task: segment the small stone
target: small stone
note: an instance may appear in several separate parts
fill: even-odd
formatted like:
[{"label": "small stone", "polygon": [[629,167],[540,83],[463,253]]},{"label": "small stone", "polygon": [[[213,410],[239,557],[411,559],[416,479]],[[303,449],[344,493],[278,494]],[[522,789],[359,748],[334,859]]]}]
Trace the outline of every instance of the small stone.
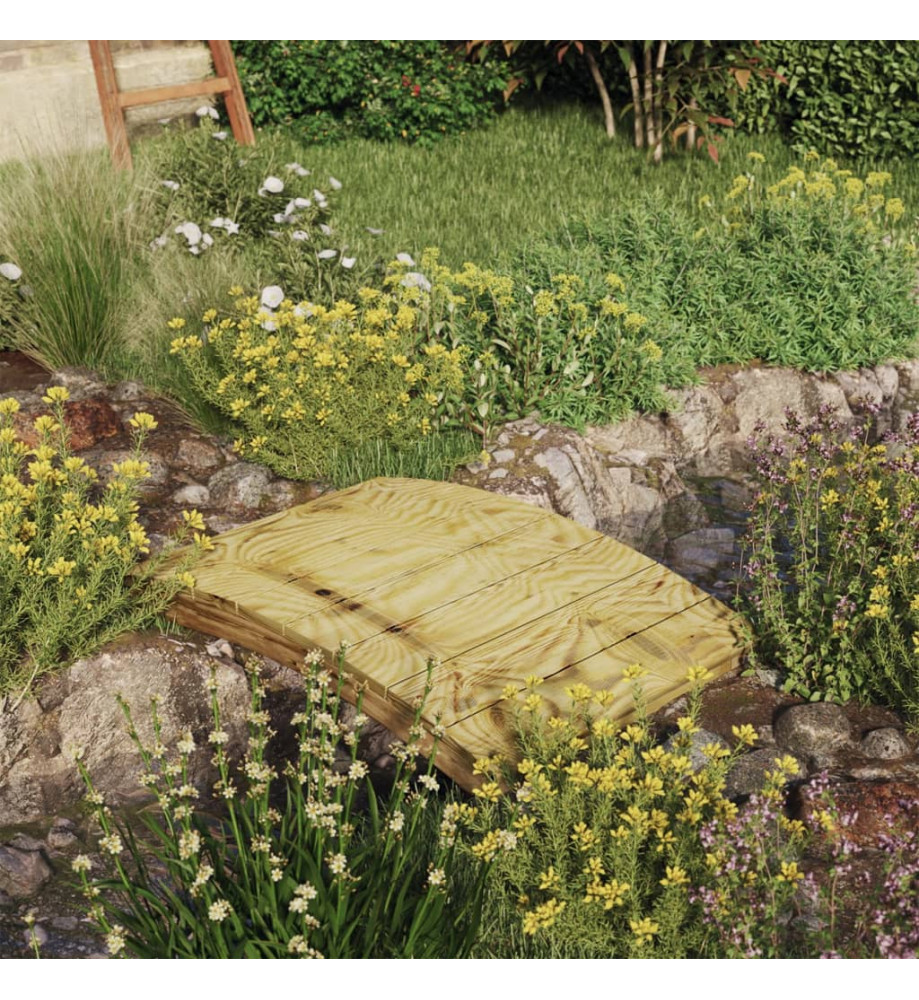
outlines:
[{"label": "small stone", "polygon": [[779,670],[770,668],[757,668],[755,671],[756,678],[765,686],[774,688],[778,688],[781,680],[781,673]]},{"label": "small stone", "polygon": [[478,474],[486,470],[488,466],[481,462],[476,461],[468,464],[464,467],[467,471],[473,474]]},{"label": "small stone", "polygon": [[195,474],[204,474],[211,473],[223,464],[220,451],[213,445],[202,439],[189,437],[182,440],[176,451],[176,462]]},{"label": "small stone", "polygon": [[532,436],[532,440],[535,442],[539,442],[548,432],[548,428],[543,427],[536,431]]},{"label": "small stone", "polygon": [[234,653],[231,645],[226,639],[219,639],[210,643],[206,647],[207,652],[210,656],[218,658],[222,657],[230,660],[234,660]]},{"label": "small stone", "polygon": [[26,851],[10,846],[0,846],[0,891],[4,891],[14,898],[24,898],[34,895],[52,875],[51,869],[39,851]]},{"label": "small stone", "polygon": [[179,489],[172,495],[171,500],[175,504],[183,506],[200,507],[208,506],[210,502],[210,492],[206,487],[199,484],[190,484]]},{"label": "small stone", "polygon": [[[731,799],[761,792],[765,783],[767,772],[776,771],[776,749],[762,748],[741,755],[726,776],[724,796]],[[802,778],[806,776],[806,772],[800,761],[798,761],[798,772],[790,778]]]},{"label": "small stone", "polygon": [[493,480],[504,479],[509,475],[509,471],[505,468],[497,468],[490,472],[488,476],[488,480]]},{"label": "small stone", "polygon": [[[690,736],[689,757],[693,772],[697,772],[703,769],[707,764],[709,759],[702,751],[705,746],[712,744],[724,749],[731,750],[730,744],[716,733],[701,728]],[[671,736],[664,742],[664,749],[669,752],[676,752],[675,736]]]},{"label": "small stone", "polygon": [[60,850],[68,847],[74,844],[78,839],[76,835],[70,830],[59,827],[54,827],[49,832],[46,839],[47,845],[53,849]]},{"label": "small stone", "polygon": [[11,908],[14,904],[13,899],[6,893],[0,890],[0,909],[6,909]]},{"label": "small stone", "polygon": [[909,744],[902,734],[896,729],[892,727],[886,727],[870,731],[861,741],[860,747],[865,756],[881,759],[894,759],[908,755],[911,751]]},{"label": "small stone", "polygon": [[33,852],[40,851],[45,847],[42,841],[23,833],[17,833],[7,842],[7,846],[13,847],[21,851]]},{"label": "small stone", "polygon": [[494,462],[501,464],[512,461],[515,457],[515,452],[511,449],[499,449],[492,453],[492,458]]},{"label": "small stone", "polygon": [[125,380],[117,383],[111,390],[110,397],[114,402],[132,402],[146,397],[148,392],[147,388],[140,382],[129,380]]},{"label": "small stone", "polygon": [[271,483],[271,474],[265,467],[243,462],[219,470],[212,476],[207,483],[213,505],[222,508],[231,507],[253,509],[258,509]]},{"label": "small stone", "polygon": [[56,929],[68,931],[76,930],[79,925],[79,919],[74,916],[57,916],[51,918],[49,922]]},{"label": "small stone", "polygon": [[842,708],[834,704],[826,702],[793,706],[786,710],[775,722],[775,741],[784,749],[804,757],[811,755],[824,755],[847,744],[851,736],[850,724]]},{"label": "small stone", "polygon": [[41,925],[36,923],[30,928],[26,928],[23,935],[27,947],[32,948],[37,944],[40,947],[46,944],[48,940],[48,936],[47,932]]}]

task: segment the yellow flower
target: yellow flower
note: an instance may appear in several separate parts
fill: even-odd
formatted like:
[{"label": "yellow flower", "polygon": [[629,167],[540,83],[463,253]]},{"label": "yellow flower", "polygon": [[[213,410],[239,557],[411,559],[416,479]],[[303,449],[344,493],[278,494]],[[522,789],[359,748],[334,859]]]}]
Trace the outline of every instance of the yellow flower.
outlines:
[{"label": "yellow flower", "polygon": [[633,663],[623,670],[622,676],[624,680],[631,681],[637,680],[647,674],[647,670],[638,663]]},{"label": "yellow flower", "polygon": [[69,399],[69,392],[64,386],[55,386],[48,389],[46,393],[42,398],[44,402],[50,404],[58,402],[63,403]]},{"label": "yellow flower", "polygon": [[193,575],[187,571],[176,574],[175,579],[185,587],[191,589],[195,587],[196,581]]},{"label": "yellow flower", "polygon": [[739,742],[750,747],[756,742],[757,736],[753,726],[749,724],[744,724],[740,726],[732,725],[732,733]]},{"label": "yellow flower", "polygon": [[185,318],[175,317],[167,322],[167,328],[174,330],[180,330],[184,328],[186,324]]},{"label": "yellow flower", "polygon": [[538,875],[539,881],[539,889],[544,890],[555,889],[560,883],[560,878],[554,867],[550,865],[548,869]]},{"label": "yellow flower", "polygon": [[492,781],[484,783],[473,791],[474,796],[490,802],[497,802],[501,797],[501,788],[496,782]]},{"label": "yellow flower", "polygon": [[532,936],[542,929],[546,929],[552,926],[565,907],[567,903],[555,899],[551,899],[524,915],[523,922],[523,930],[526,935]]},{"label": "yellow flower", "polygon": [[66,560],[60,556],[47,570],[47,575],[56,577],[60,580],[70,576],[76,566],[76,562]]},{"label": "yellow flower", "polygon": [[690,880],[685,870],[677,865],[672,866],[666,866],[666,877],[660,880],[661,886],[678,886],[688,884]]},{"label": "yellow flower", "polygon": [[655,934],[659,933],[659,924],[644,916],[641,920],[630,920],[629,924],[638,944],[643,945],[650,942]]},{"label": "yellow flower", "polygon": [[756,151],[749,151],[746,158],[754,162],[764,162],[766,158],[764,155]]},{"label": "yellow flower", "polygon": [[796,882],[804,879],[804,873],[799,870],[796,862],[781,862],[781,872],[776,877],[777,881]]}]

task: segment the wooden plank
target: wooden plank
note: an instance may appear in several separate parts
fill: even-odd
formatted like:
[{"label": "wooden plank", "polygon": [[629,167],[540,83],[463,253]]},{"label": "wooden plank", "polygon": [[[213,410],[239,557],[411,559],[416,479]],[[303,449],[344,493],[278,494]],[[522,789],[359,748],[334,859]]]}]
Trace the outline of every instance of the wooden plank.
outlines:
[{"label": "wooden plank", "polygon": [[132,169],[132,159],[123,114],[119,106],[117,81],[109,41],[105,40],[92,40],[88,42],[92,61],[102,115],[113,163],[117,169]]},{"label": "wooden plank", "polygon": [[231,85],[227,78],[222,76],[207,79],[202,81],[120,92],[117,99],[119,106],[123,109],[153,104],[197,96],[204,96],[227,92]]},{"label": "wooden plank", "polygon": [[[350,661],[372,671],[377,678],[389,687],[419,675],[417,664],[419,657],[448,661],[459,653],[468,652],[518,627],[523,627],[556,609],[604,589],[614,580],[620,580],[650,569],[654,564],[640,554],[596,535],[594,540],[561,556],[555,557],[531,569],[514,574],[465,598],[441,604],[436,610],[401,621],[386,633],[355,644],[349,655]],[[448,594],[451,581],[444,579],[443,589]]]},{"label": "wooden plank", "polygon": [[[626,664],[640,660],[649,670],[670,661],[674,651],[656,637],[674,638],[674,628],[666,623],[692,603],[706,605],[711,599],[656,563],[624,581],[615,582],[582,598],[554,608],[535,620],[518,619],[515,627],[453,657],[445,657],[434,676],[435,690],[427,705],[431,714],[440,713],[453,721],[501,698],[502,692],[509,683],[522,690],[529,675],[547,679],[571,665],[580,663],[611,647],[622,644],[632,658]],[[409,702],[423,689],[423,677],[418,675],[393,687],[393,694]],[[695,619],[688,616],[676,630],[679,635]],[[707,608],[702,619],[709,624],[713,609]],[[604,684],[602,675],[592,680]]]},{"label": "wooden plank", "polygon": [[[595,716],[609,718],[623,724],[634,716],[630,685],[621,679],[623,669],[637,662],[650,669],[642,680],[648,711],[652,713],[691,689],[686,677],[689,667],[702,663],[708,667],[713,679],[736,667],[743,651],[743,644],[732,615],[714,599],[708,598],[698,604],[670,617],[642,633],[626,638],[579,661],[565,665],[534,690],[543,697],[546,713],[566,717],[571,703],[564,690],[582,682],[594,690],[612,689],[617,694],[614,702],[602,710],[596,709]],[[475,710],[446,725],[452,739],[477,757],[499,752],[514,760],[514,701],[502,700],[499,691],[496,698],[481,697]],[[426,717],[432,718],[437,703],[432,696],[441,696],[441,682],[435,675],[435,688],[426,706]],[[403,700],[412,693],[408,685],[389,694]],[[666,659],[659,658],[664,650],[668,655]]]},{"label": "wooden plank", "polygon": [[218,77],[227,79],[228,87],[224,99],[234,137],[240,145],[255,145],[255,137],[232,50],[228,40],[211,40],[209,44],[216,73]]}]

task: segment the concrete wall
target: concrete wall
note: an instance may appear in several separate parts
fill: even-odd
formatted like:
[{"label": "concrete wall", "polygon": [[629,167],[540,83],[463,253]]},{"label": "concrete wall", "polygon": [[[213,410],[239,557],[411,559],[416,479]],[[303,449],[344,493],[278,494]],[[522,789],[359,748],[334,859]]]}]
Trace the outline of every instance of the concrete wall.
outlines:
[{"label": "concrete wall", "polygon": [[[87,41],[0,41],[0,161],[37,153],[106,146],[106,138]],[[119,85],[124,90],[197,81],[213,74],[209,50],[203,41],[112,41],[112,53]],[[157,119],[188,114],[212,99],[199,97],[129,110],[126,119],[131,140],[157,126]]]}]

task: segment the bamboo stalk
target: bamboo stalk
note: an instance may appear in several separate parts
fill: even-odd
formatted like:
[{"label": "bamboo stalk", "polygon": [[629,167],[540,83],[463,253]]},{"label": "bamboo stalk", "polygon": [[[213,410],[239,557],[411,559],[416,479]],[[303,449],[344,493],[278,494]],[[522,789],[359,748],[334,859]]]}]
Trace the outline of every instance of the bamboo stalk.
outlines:
[{"label": "bamboo stalk", "polygon": [[634,113],[634,135],[635,147],[639,149],[644,147],[644,119],[641,98],[637,62],[635,55],[634,46],[629,45],[630,58],[628,70]]},{"label": "bamboo stalk", "polygon": [[667,41],[663,40],[659,42],[655,71],[655,79],[654,94],[655,102],[654,113],[655,125],[654,129],[655,135],[653,162],[658,165],[662,160],[663,148],[663,106],[664,102],[663,85],[663,70],[667,49]]}]

